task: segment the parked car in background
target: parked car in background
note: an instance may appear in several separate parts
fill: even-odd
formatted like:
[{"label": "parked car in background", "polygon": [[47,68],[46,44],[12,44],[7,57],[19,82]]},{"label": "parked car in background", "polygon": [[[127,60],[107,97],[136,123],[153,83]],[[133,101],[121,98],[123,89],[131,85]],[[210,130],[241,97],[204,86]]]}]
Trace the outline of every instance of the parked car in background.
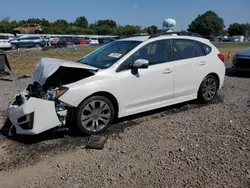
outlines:
[{"label": "parked car in background", "polygon": [[7,50],[11,49],[10,37],[5,35],[0,35],[0,49]]},{"label": "parked car in background", "polygon": [[60,39],[57,37],[53,37],[53,36],[49,38],[49,40],[52,46],[53,45],[57,45]]},{"label": "parked car in background", "polygon": [[89,44],[89,40],[88,40],[84,37],[78,37],[74,39],[74,44],[79,45],[79,44],[84,45],[85,44]]},{"label": "parked car in background", "polygon": [[237,71],[249,71],[250,73],[250,48],[245,48],[247,49],[244,49],[234,55],[232,63],[232,69],[236,70]]},{"label": "parked car in background", "polygon": [[16,34],[38,34],[42,33],[43,29],[42,28],[39,24],[25,24],[21,26],[13,29],[13,33]]},{"label": "parked car in background", "polygon": [[191,100],[198,99],[204,103],[208,103],[212,101],[216,95],[218,90],[223,86],[225,75],[224,57],[214,45],[208,40],[200,37],[180,35],[176,36],[165,33],[150,37],[145,36],[126,38],[109,43],[97,49],[76,62],[50,58],[42,58],[38,63],[34,72],[34,83],[29,85],[24,91],[16,95],[16,101],[8,108],[8,116],[11,122],[14,126],[17,134],[38,134],[56,127],[67,126],[72,129],[76,128],[83,133],[90,134],[97,134],[105,131],[115,118],[119,118],[167,106]]},{"label": "parked car in background", "polygon": [[99,44],[98,38],[92,37],[85,37],[86,40],[89,41],[89,44]]},{"label": "parked car in background", "polygon": [[15,39],[11,40],[11,45],[13,49],[23,48],[40,47],[44,47],[46,44],[46,42],[44,38],[40,36],[22,36],[20,37],[19,37]]},{"label": "parked car in background", "polygon": [[74,44],[73,38],[71,37],[58,37],[59,40],[57,44],[58,45],[61,47],[63,46],[72,45]]}]

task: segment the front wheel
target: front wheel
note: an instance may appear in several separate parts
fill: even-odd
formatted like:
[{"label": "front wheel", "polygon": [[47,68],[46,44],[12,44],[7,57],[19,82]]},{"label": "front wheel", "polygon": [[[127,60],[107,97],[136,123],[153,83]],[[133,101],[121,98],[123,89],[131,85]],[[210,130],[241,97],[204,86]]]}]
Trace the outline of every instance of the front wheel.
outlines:
[{"label": "front wheel", "polygon": [[77,110],[77,127],[84,133],[90,135],[95,135],[104,132],[109,126],[112,122],[114,118],[114,107],[113,105],[108,98],[101,96],[94,96],[87,99],[81,103]]},{"label": "front wheel", "polygon": [[199,89],[198,94],[198,100],[199,100],[204,103],[208,103],[212,101],[216,95],[219,87],[219,83],[217,78],[216,77],[212,75],[208,75],[202,82]]}]

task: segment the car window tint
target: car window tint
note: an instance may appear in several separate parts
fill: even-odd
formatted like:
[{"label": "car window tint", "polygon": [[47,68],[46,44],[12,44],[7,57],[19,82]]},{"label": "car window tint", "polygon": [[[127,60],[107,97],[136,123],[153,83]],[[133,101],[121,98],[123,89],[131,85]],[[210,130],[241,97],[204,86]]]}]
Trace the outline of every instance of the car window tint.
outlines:
[{"label": "car window tint", "polygon": [[149,61],[149,65],[153,65],[163,63],[168,62],[171,60],[170,51],[170,41],[168,40],[160,40],[148,44],[144,46],[141,48],[127,59],[122,65],[121,70],[124,70],[129,69],[130,65],[135,61],[138,59],[145,59]]},{"label": "car window tint", "polygon": [[209,55],[207,54],[211,53],[212,49],[211,47],[207,45],[202,43],[202,45],[206,55]]},{"label": "car window tint", "polygon": [[173,59],[175,60],[179,60],[191,58],[196,57],[196,49],[195,42],[193,40],[181,39],[173,39],[172,41],[173,55]]},{"label": "car window tint", "polygon": [[7,40],[10,38],[8,36],[0,35],[0,39]]},{"label": "car window tint", "polygon": [[201,43],[196,41],[195,44],[196,42],[196,55],[197,57],[204,56],[205,55],[203,50],[202,45]]},{"label": "car window tint", "polygon": [[27,40],[34,40],[41,39],[39,37],[27,37]]}]

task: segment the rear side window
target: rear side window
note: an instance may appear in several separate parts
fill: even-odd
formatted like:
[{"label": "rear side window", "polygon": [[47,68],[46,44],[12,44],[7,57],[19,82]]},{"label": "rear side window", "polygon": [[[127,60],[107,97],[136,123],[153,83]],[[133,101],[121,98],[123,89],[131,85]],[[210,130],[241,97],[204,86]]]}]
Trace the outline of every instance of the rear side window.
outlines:
[{"label": "rear side window", "polygon": [[172,41],[172,45],[173,59],[175,60],[179,60],[191,58],[197,57],[196,52],[196,48],[195,41],[191,40],[183,39],[173,39]]},{"label": "rear side window", "polygon": [[205,54],[204,50],[202,46],[202,43],[196,41],[195,43],[196,45],[196,56],[198,57],[206,55]]},{"label": "rear side window", "polygon": [[212,49],[211,47],[207,45],[202,43],[203,48],[206,56],[207,55],[210,53],[211,53]]}]

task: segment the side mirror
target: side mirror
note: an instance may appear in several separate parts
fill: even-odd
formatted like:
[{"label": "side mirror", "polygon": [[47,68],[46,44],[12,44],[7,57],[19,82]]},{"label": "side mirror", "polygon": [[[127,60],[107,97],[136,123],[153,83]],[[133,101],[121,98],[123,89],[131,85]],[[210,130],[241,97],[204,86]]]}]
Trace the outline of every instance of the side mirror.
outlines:
[{"label": "side mirror", "polygon": [[147,69],[149,65],[149,61],[145,59],[138,59],[132,64],[132,68],[139,69]]},{"label": "side mirror", "polygon": [[138,69],[147,69],[149,65],[149,61],[144,59],[137,59],[131,66],[131,72],[134,76],[135,75],[139,76],[138,71]]}]

